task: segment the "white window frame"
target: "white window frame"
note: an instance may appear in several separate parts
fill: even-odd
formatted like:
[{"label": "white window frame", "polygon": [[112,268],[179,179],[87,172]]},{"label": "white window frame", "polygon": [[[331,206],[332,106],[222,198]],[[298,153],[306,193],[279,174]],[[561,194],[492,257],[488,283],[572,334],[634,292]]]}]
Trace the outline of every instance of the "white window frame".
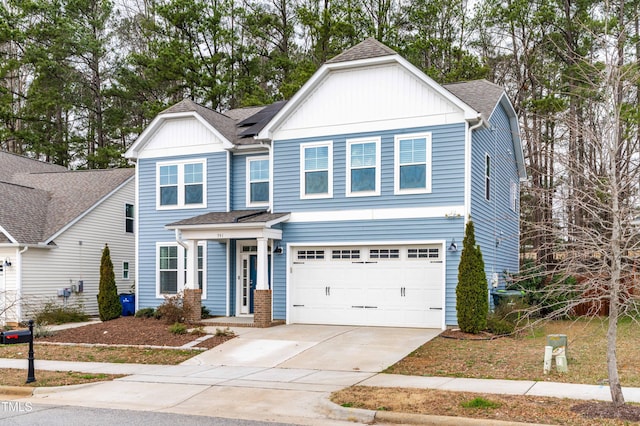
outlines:
[{"label": "white window frame", "polygon": [[[125,225],[125,234],[135,234],[135,205],[132,203],[125,203],[124,209]],[[131,217],[127,216],[128,211],[127,206],[131,206],[133,210],[133,216]],[[127,231],[127,226],[130,221],[131,223],[131,232]]]},{"label": "white window frame", "polygon": [[484,197],[486,201],[491,201],[491,158],[489,154],[485,152],[484,173]]},{"label": "white window frame", "polygon": [[[346,179],[345,196],[348,197],[355,197],[378,196],[380,195],[381,178],[381,137],[374,137],[370,138],[346,139],[346,170],[345,175]],[[352,169],[351,160],[351,146],[355,144],[363,144],[366,143],[374,143],[376,147],[376,157],[374,191],[365,191],[351,192],[351,173]],[[361,167],[365,169],[370,167]]]},{"label": "white window frame", "polygon": [[125,280],[130,280],[130,269],[131,263],[128,261],[123,261],[122,264],[122,279]]},{"label": "white window frame", "polygon": [[[191,160],[169,161],[156,163],[156,210],[163,210],[186,209],[203,208],[207,207],[207,159],[189,159]],[[190,164],[202,164],[203,181],[202,182],[203,187],[202,190],[202,203],[196,204],[185,204],[184,199],[185,192],[184,167]],[[175,166],[174,165],[178,167],[177,197],[177,204],[173,205],[161,205],[160,194],[160,169],[164,166]]]},{"label": "white window frame", "polygon": [[[432,132],[425,132],[427,133],[406,134],[396,135],[394,139],[394,194],[415,194],[432,193]],[[400,164],[400,141],[408,139],[418,139],[423,137],[426,141],[426,172],[426,184],[424,188],[416,188],[402,189],[400,186],[400,172],[401,166],[410,165],[411,164]],[[423,164],[421,163],[410,163],[416,165]]]},{"label": "white window frame", "polygon": [[[160,247],[177,247],[177,295],[185,290],[185,274],[186,270],[185,265],[186,259],[186,249],[174,241],[172,242],[157,242],[156,245],[155,261],[156,287],[156,298],[160,299],[164,299],[165,296],[175,296],[174,294],[166,293],[161,293],[160,288]],[[202,295],[203,300],[207,298],[207,246],[206,241],[202,241],[197,244],[203,248],[203,266],[202,271],[203,275],[202,284],[203,282]]]},{"label": "white window frame", "polygon": [[[316,142],[304,143],[300,145],[300,199],[318,199],[333,198],[333,141],[322,141],[320,142]],[[328,148],[328,154],[327,162],[328,188],[327,193],[317,194],[306,194],[306,180],[305,157],[305,148],[324,147]],[[314,170],[318,172],[322,170]]]},{"label": "white window frame", "polygon": [[[270,161],[269,156],[253,156],[246,158],[245,188],[246,204],[247,207],[264,207],[269,206],[269,199],[264,202],[251,202],[251,183],[250,168],[251,162],[258,161]],[[269,163],[269,177],[267,181],[269,185],[269,196],[271,193],[271,187],[272,183],[271,174],[271,166]],[[255,182],[264,182],[263,180]]]},{"label": "white window frame", "polygon": [[517,212],[517,189],[518,191],[517,183],[512,180],[510,182],[510,207],[513,212]]}]

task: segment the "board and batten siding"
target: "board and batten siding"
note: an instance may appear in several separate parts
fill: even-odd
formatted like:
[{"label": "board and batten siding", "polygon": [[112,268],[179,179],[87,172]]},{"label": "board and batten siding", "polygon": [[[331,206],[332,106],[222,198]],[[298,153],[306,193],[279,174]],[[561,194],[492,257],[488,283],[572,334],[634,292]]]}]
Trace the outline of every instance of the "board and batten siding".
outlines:
[{"label": "board and batten siding", "polygon": [[[491,128],[474,131],[472,145],[471,214],[475,229],[476,241],[482,252],[489,287],[491,287],[493,274],[497,274],[500,287],[504,286],[504,272],[517,272],[519,268],[518,254],[520,233],[519,228],[519,203],[517,201],[515,212],[511,207],[510,198],[511,184],[515,183],[517,189],[515,198],[519,201],[520,179],[518,175],[509,119],[503,107],[499,104],[490,119]],[[491,169],[490,200],[485,199],[485,158],[488,153],[491,159]]]},{"label": "board and batten siding", "polygon": [[[273,142],[274,170],[272,179],[274,187],[274,212],[342,210],[369,208],[394,208],[413,207],[460,206],[464,204],[464,155],[465,123],[406,129],[399,129],[353,134],[291,140],[278,140]],[[419,134],[431,132],[432,138],[431,193],[394,195],[394,137],[406,134]],[[380,195],[351,197],[346,197],[346,141],[350,139],[369,138],[381,138]],[[301,199],[300,194],[300,145],[304,143],[332,141],[333,150],[333,194],[332,198],[310,199]]]},{"label": "board and batten siding", "polygon": [[[139,179],[138,236],[138,308],[157,307],[165,299],[156,295],[156,271],[157,261],[156,247],[158,242],[175,244],[175,231],[165,229],[165,225],[212,211],[223,212],[227,210],[227,163],[229,157],[225,150],[201,155],[166,157],[151,159],[139,159],[137,165],[137,175]],[[207,203],[206,208],[181,208],[162,210],[156,210],[156,166],[158,162],[184,161],[206,159]],[[222,314],[219,302],[213,299],[226,293],[226,249],[224,245],[216,242],[207,242],[206,256],[207,298],[201,302],[214,314]]]},{"label": "board and batten siding", "polygon": [[[135,235],[125,231],[125,204],[134,204],[134,180],[132,179],[53,240],[56,245],[48,249],[30,248],[22,254],[22,320],[28,319],[47,302],[61,304],[65,303],[62,297],[57,296],[57,289],[70,288],[82,280],[84,289],[82,293],[72,293],[66,302],[69,306],[81,305],[87,314],[98,315],[97,298],[102,252],[105,244],[108,244],[116,281],[119,293],[131,293],[135,277]],[[129,261],[129,280],[122,278],[122,264]]]},{"label": "board and batten siding", "polygon": [[[283,234],[283,240],[279,243],[283,247],[292,244],[318,245],[351,243],[356,244],[409,243],[413,241],[445,241],[444,253],[443,257],[446,263],[446,294],[445,298],[446,324],[452,324],[456,322],[455,305],[455,286],[457,282],[457,269],[459,261],[459,252],[447,252],[446,250],[453,237],[460,242],[463,236],[463,217],[440,218],[379,220],[373,221],[348,221],[304,223],[298,222],[282,224]],[[273,313],[274,319],[285,319],[286,313],[286,264],[289,254],[284,255],[273,255]]]}]

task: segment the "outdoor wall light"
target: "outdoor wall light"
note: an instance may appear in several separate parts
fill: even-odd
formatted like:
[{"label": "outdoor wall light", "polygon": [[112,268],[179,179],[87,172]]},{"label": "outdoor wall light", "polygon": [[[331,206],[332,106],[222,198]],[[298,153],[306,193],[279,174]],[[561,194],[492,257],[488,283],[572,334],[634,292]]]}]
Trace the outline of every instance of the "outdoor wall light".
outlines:
[{"label": "outdoor wall light", "polygon": [[274,254],[282,254],[283,252],[284,251],[282,247],[278,245],[277,244],[273,251]]},{"label": "outdoor wall light", "polygon": [[3,265],[6,267],[7,267],[11,266],[11,262],[9,257],[5,258]]},{"label": "outdoor wall light", "polygon": [[452,238],[451,242],[448,248],[448,251],[453,252],[457,252],[458,250],[457,243],[456,245],[455,238]]}]

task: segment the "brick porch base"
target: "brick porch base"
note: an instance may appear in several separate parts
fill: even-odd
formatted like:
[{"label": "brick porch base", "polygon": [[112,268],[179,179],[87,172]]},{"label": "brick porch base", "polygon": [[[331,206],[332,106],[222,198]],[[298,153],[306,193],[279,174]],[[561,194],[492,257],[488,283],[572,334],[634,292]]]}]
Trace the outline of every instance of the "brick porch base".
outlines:
[{"label": "brick porch base", "polygon": [[266,328],[272,325],[272,290],[254,290],[254,327]]},{"label": "brick porch base", "polygon": [[202,290],[198,289],[184,289],[184,302],[188,308],[188,310],[185,314],[185,320],[189,323],[193,323],[201,321],[201,300]]}]

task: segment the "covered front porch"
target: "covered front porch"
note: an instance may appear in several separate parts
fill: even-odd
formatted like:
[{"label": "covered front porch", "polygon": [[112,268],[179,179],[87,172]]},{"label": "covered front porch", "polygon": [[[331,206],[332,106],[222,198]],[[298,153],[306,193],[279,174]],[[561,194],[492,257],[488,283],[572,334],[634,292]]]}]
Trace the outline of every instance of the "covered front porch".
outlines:
[{"label": "covered front porch", "polygon": [[250,247],[240,266],[235,267],[241,272],[238,276],[239,293],[236,297],[238,301],[235,313],[237,317],[253,315],[253,327],[268,327],[272,325],[272,307],[273,297],[269,282],[270,270],[270,256],[277,241],[282,240],[282,230],[273,227],[289,219],[289,213],[272,213],[262,210],[241,210],[229,212],[212,212],[176,222],[166,225],[166,229],[175,230],[176,242],[186,249],[186,254],[184,298],[191,308],[187,320],[196,321],[201,320],[201,291],[198,284],[198,243],[202,241],[214,241],[223,242],[229,245],[233,240],[242,242],[241,247]]}]

